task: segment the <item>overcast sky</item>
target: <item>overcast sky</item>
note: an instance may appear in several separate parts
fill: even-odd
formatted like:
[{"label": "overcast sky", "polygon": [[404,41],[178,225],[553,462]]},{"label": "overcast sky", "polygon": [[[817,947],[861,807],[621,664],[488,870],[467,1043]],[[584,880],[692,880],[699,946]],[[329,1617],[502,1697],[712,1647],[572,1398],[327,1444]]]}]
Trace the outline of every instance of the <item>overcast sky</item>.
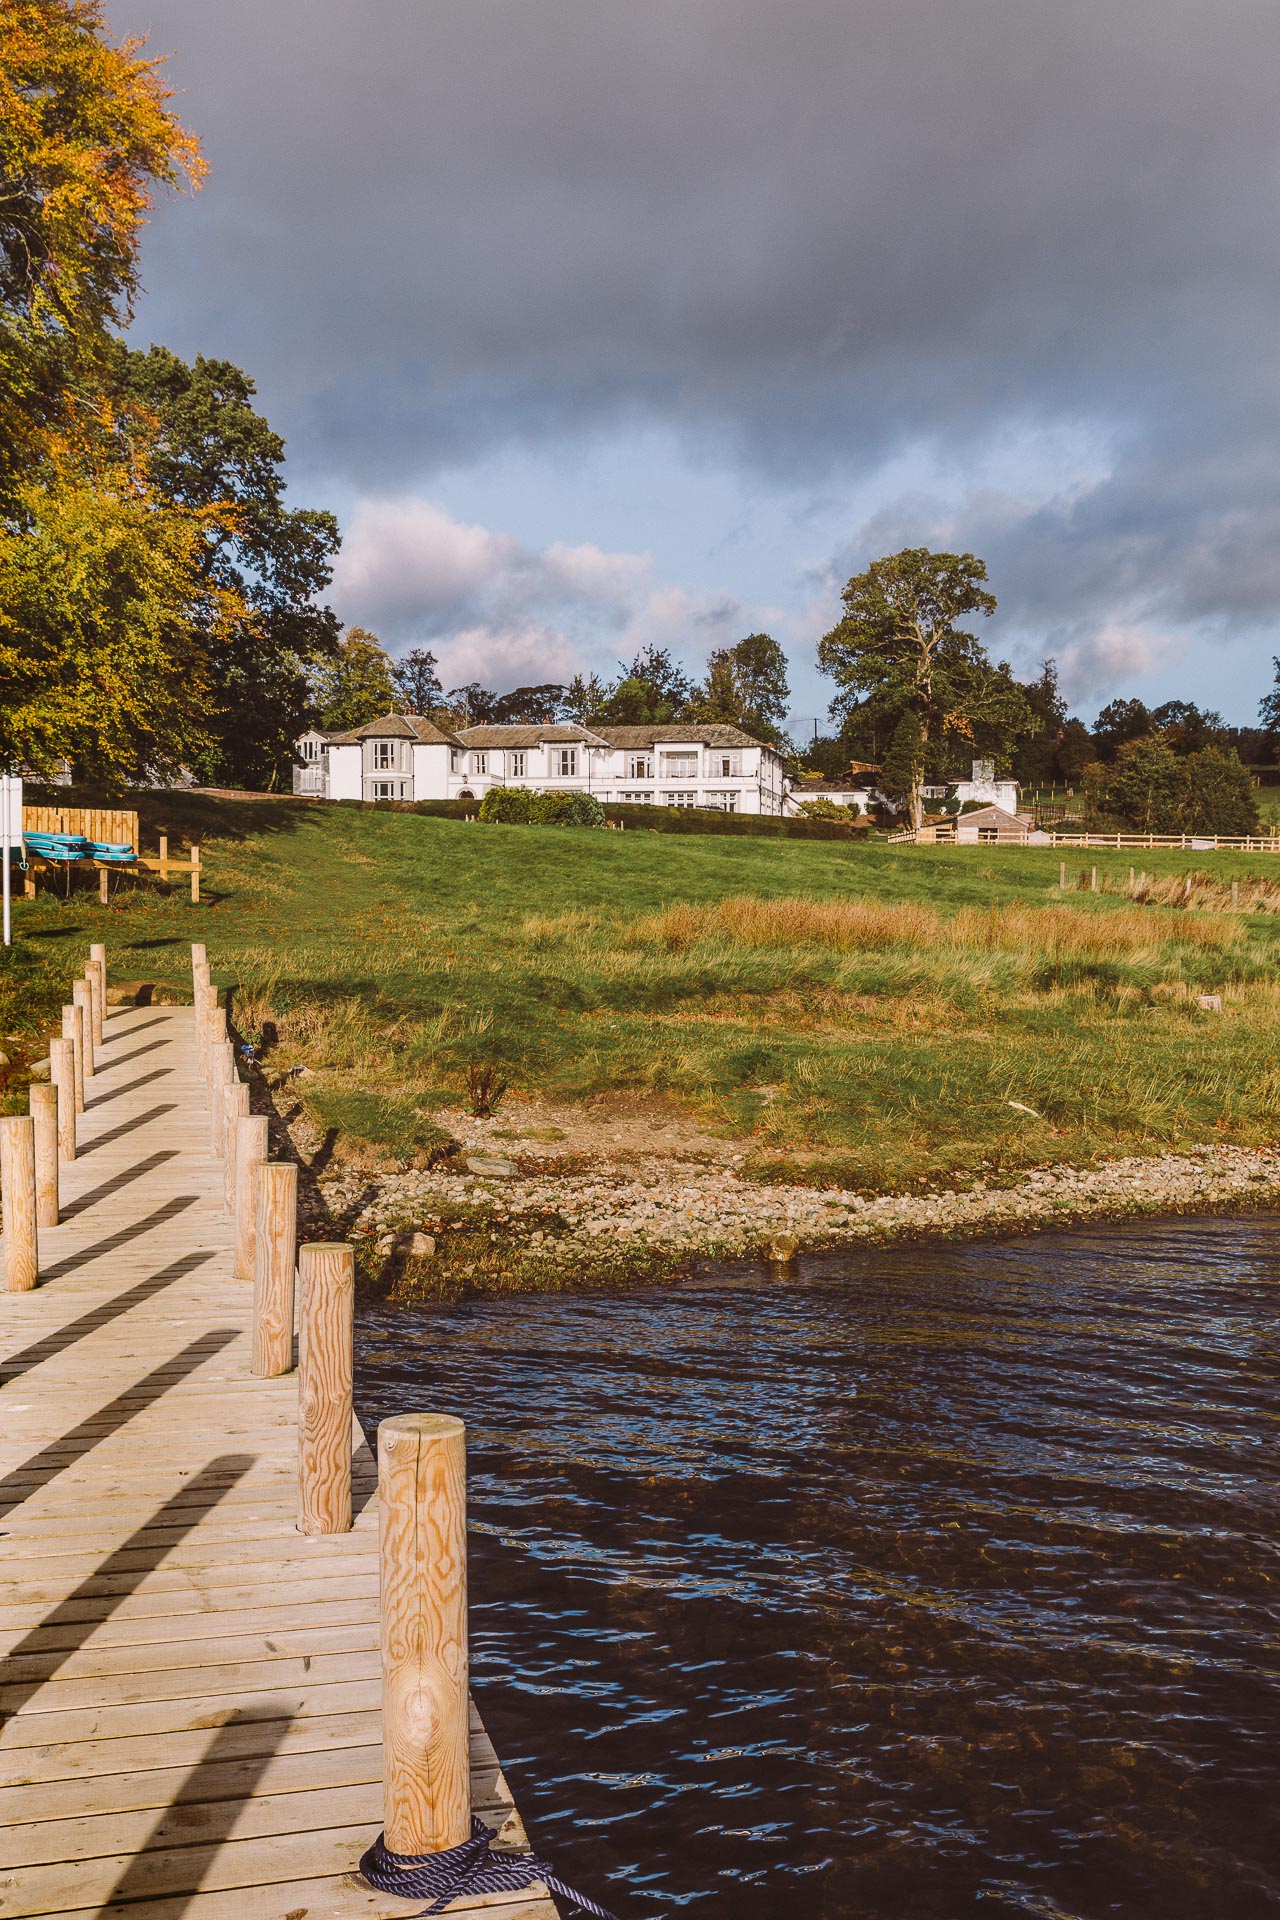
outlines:
[{"label": "overcast sky", "polygon": [[797,717],[821,714],[831,693],[812,663],[850,571],[907,543],[971,549],[985,557],[1000,608],[983,638],[1023,669],[1050,652],[1085,715],[1115,693],[1196,698],[1248,723],[1271,680],[1280,600],[1280,27],[1267,0],[688,0],[108,0],[114,32],[149,32],[212,166],[203,194],[159,207],[144,247],[145,297],[132,336],[240,362],[288,443],[292,499],[337,509],[346,534],[334,605],[392,646],[432,645],[450,685],[475,676],[501,687],[614,663],[653,639],[701,667],[709,647],[767,627],[791,654]]}]

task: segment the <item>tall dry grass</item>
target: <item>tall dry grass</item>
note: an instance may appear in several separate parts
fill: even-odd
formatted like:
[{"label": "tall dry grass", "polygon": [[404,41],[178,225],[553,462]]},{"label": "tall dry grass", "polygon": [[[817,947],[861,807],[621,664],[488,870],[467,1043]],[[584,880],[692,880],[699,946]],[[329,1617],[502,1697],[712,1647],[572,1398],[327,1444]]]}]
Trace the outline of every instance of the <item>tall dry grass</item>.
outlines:
[{"label": "tall dry grass", "polygon": [[786,897],[770,900],[738,895],[708,906],[681,905],[631,923],[626,935],[637,943],[679,952],[702,943],[726,943],[755,948],[820,947],[842,952],[873,951],[896,947],[956,953],[999,952],[1031,957],[1134,958],[1169,943],[1218,952],[1240,945],[1243,930],[1233,921],[1169,915],[1158,920],[1140,906],[1103,912],[1064,905],[963,908],[948,918],[923,905]]}]

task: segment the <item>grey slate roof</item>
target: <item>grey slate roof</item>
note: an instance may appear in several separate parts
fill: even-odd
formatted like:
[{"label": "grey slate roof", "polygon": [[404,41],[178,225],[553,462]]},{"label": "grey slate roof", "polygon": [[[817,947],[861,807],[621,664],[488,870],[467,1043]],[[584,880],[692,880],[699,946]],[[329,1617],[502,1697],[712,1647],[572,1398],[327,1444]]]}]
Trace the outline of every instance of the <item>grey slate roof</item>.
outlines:
[{"label": "grey slate roof", "polygon": [[477,725],[458,729],[458,739],[470,749],[527,748],[545,744],[556,745],[601,745],[605,743],[599,734],[576,723],[535,725],[514,724],[506,725]]},{"label": "grey slate roof", "polygon": [[365,723],[358,727],[344,732],[331,732],[323,735],[330,744],[355,744],[371,738],[406,738],[429,744],[446,744],[455,746],[460,744],[457,735],[440,728],[427,718],[412,714],[402,715],[393,713]]},{"label": "grey slate roof", "polygon": [[756,739],[737,727],[721,723],[692,724],[688,723],[667,723],[660,725],[626,726],[601,726],[597,732],[607,744],[623,750],[649,748],[656,744],[748,747],[761,745]]}]

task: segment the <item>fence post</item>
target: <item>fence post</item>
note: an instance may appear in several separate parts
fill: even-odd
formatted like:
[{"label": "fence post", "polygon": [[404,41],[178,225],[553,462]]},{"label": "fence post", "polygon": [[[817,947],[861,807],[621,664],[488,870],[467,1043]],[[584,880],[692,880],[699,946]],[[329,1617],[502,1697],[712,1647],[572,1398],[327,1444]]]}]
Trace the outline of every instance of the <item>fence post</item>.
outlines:
[{"label": "fence post", "polygon": [[207,1080],[211,1078],[211,1065],[214,1052],[220,1048],[226,1039],[226,1010],[218,1005],[217,990],[211,983],[204,988],[205,1000],[205,1030],[204,1055],[200,1069]]},{"label": "fence post", "polygon": [[73,1095],[76,1113],[84,1111],[83,1068],[83,1043],[82,1024],[78,1007],[64,1005],[62,1009],[62,1037],[69,1041],[72,1047],[73,1069]]},{"label": "fence post", "polygon": [[237,1119],[235,1134],[233,1199],[234,1229],[234,1274],[239,1281],[253,1281],[256,1183],[257,1170],[268,1158],[268,1123],[266,1115],[246,1115]]},{"label": "fence post", "polygon": [[222,1155],[224,1162],[224,1203],[228,1213],[233,1213],[235,1204],[237,1139],[238,1121],[249,1116],[250,1090],[246,1084],[233,1077],[223,1090],[222,1111],[223,1126],[222,1141]]},{"label": "fence post", "polygon": [[4,1241],[6,1257],[6,1283],[9,1291],[33,1290],[38,1281],[36,1176],[34,1126],[30,1115],[0,1116],[0,1203],[3,1207]]},{"label": "fence post", "polygon": [[354,1253],[349,1244],[313,1243],[300,1248],[298,1273],[301,1298],[299,1337],[299,1529],[305,1536],[344,1532],[351,1528],[352,1365],[354,1290]]},{"label": "fence post", "polygon": [[94,1057],[91,992],[87,978],[74,981],[72,996],[73,1004],[80,1009],[82,1023],[83,1077],[86,1082],[94,1077]]},{"label": "fence post", "polygon": [[159,855],[159,876],[167,884],[169,877],[169,862],[168,835],[166,831],[158,834]]},{"label": "fence post", "polygon": [[76,1157],[76,1134],[74,1080],[74,1062],[70,1041],[56,1038],[50,1042],[50,1079],[57,1091],[58,1152],[61,1161],[74,1161]]},{"label": "fence post", "polygon": [[427,1854],[460,1845],[470,1834],[465,1438],[463,1422],[444,1415],[404,1414],[381,1421],[378,1431],[384,1822],[387,1848],[398,1853]]},{"label": "fence post", "polygon": [[198,845],[192,844],[191,849],[191,901],[194,905],[200,902],[200,884],[201,874],[200,849]]},{"label": "fence post", "polygon": [[255,1168],[255,1213],[253,1255],[254,1300],[251,1371],[255,1376],[274,1377],[291,1371],[293,1363],[294,1285],[297,1209],[297,1166],[289,1162],[265,1162]]},{"label": "fence post", "polygon": [[1059,886],[1060,890],[1065,890],[1066,884],[1066,863],[1063,859],[1059,865]]},{"label": "fence post", "polygon": [[89,988],[89,1011],[92,1046],[99,1049],[103,1043],[103,1023],[105,1000],[105,972],[91,954],[85,966],[84,976]]},{"label": "fence post", "polygon": [[59,1143],[59,1089],[51,1083],[32,1083],[29,1089],[29,1104],[33,1127],[36,1194],[36,1221],[39,1228],[57,1226],[59,1218],[59,1186],[58,1165]]},{"label": "fence post", "polygon": [[1090,891],[1096,894],[1098,890],[1097,868],[1095,864],[1091,869]]},{"label": "fence post", "polygon": [[1238,880],[1233,879],[1231,886],[1231,909],[1233,913],[1239,911],[1239,884]]}]

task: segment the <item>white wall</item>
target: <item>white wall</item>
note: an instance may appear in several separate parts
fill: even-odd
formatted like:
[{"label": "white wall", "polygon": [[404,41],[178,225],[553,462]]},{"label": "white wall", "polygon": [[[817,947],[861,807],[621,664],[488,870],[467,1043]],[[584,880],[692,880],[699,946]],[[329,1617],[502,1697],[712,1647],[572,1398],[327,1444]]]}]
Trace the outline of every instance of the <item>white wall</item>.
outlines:
[{"label": "white wall", "polygon": [[450,750],[446,744],[415,742],[412,748],[412,799],[417,800],[442,800],[449,797],[449,772]]},{"label": "white wall", "polygon": [[330,744],[327,750],[329,771],[329,798],[333,800],[362,800],[363,794],[362,751],[359,742],[342,745]]}]

